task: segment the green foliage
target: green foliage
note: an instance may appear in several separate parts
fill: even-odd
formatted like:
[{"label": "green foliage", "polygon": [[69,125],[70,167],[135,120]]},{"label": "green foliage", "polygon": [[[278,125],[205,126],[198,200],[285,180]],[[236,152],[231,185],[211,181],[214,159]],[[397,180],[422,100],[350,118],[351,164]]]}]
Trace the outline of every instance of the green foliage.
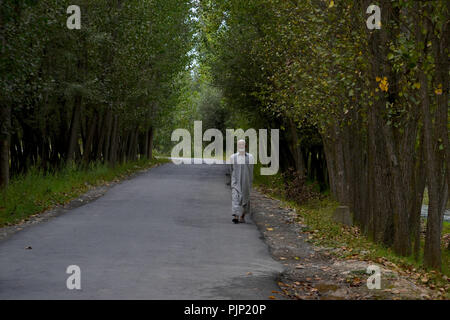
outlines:
[{"label": "green foliage", "polygon": [[[193,15],[191,1],[167,0],[93,1],[83,0],[77,2],[81,9],[81,30],[69,30],[66,26],[66,8],[72,3],[68,1],[45,0],[41,1],[18,1],[4,0],[0,12],[2,18],[0,69],[0,108],[12,107],[11,127],[8,132],[12,137],[12,174],[18,174],[37,164],[54,167],[72,158],[67,153],[71,135],[75,135],[76,162],[86,157],[89,161],[113,162],[134,157],[135,149],[141,154],[145,152],[144,137],[151,128],[158,128],[173,113],[173,101],[179,93],[175,83],[180,74],[186,72],[192,59],[190,52],[193,46],[196,25]],[[90,127],[97,146],[87,146]]]},{"label": "green foliage", "polygon": [[[229,113],[248,112],[249,121],[280,128],[282,135],[282,162],[292,154],[294,161],[287,161],[284,170],[294,165],[301,171],[314,159],[323,159],[315,149],[324,147],[331,192],[341,202],[350,206],[364,230],[376,241],[390,246],[400,254],[409,255],[413,249],[411,234],[417,234],[418,225],[415,221],[418,210],[412,210],[416,197],[421,197],[426,166],[428,183],[435,183],[435,209],[443,193],[444,179],[448,165],[448,108],[448,24],[449,10],[448,1],[379,1],[382,12],[382,27],[378,30],[368,30],[366,26],[366,1],[344,0],[340,1],[316,0],[293,1],[275,0],[242,1],[237,0],[199,1],[199,22],[201,30],[200,60],[214,85],[221,88]],[[440,253],[436,230],[429,229],[429,241],[434,249],[429,263],[439,269]],[[299,162],[298,148],[305,155],[303,167]],[[440,225],[436,214],[432,227],[436,229]],[[314,170],[324,176],[318,165]],[[421,160],[421,153],[426,161]]]}]

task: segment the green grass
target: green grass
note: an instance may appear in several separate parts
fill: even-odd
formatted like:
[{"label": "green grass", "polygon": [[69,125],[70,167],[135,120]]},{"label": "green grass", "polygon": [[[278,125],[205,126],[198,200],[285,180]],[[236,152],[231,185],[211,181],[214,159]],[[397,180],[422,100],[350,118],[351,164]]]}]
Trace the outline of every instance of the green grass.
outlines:
[{"label": "green grass", "polygon": [[142,159],[137,161],[120,164],[113,168],[100,163],[92,164],[87,168],[69,167],[59,171],[47,173],[34,169],[30,170],[27,174],[13,178],[8,187],[0,192],[0,227],[17,223],[32,215],[40,213],[55,206],[64,204],[76,198],[87,191],[94,186],[102,185],[115,180],[121,179],[135,172],[152,166],[165,160],[151,160]]},{"label": "green grass", "polygon": [[443,234],[450,234],[450,222],[448,222],[444,221],[443,224]]}]

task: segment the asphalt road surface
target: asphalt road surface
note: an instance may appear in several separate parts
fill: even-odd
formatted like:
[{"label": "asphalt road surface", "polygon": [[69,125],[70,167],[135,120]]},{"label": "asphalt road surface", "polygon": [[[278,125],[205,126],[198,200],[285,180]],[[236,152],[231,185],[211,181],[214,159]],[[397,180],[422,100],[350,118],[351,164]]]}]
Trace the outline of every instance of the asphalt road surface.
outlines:
[{"label": "asphalt road surface", "polygon": [[[251,221],[237,225],[232,224],[230,191],[225,182],[225,167],[221,165],[183,165],[165,164],[114,186],[101,198],[49,220],[26,228],[0,241],[0,299],[268,299],[277,288],[276,279],[283,266],[272,259],[256,227]],[[81,271],[81,290],[69,290],[66,286],[67,275],[66,270],[69,265],[78,265]]]}]

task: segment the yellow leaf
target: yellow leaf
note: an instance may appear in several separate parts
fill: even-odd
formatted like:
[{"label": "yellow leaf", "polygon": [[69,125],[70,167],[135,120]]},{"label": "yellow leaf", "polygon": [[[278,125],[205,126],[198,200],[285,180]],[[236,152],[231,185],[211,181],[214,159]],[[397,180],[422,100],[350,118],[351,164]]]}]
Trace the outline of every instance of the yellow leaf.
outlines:
[{"label": "yellow leaf", "polygon": [[273,228],[266,228],[267,231],[273,231]]},{"label": "yellow leaf", "polygon": [[334,7],[334,2],[335,1],[331,0],[329,5],[329,9],[330,8]]},{"label": "yellow leaf", "polygon": [[415,89],[420,89],[421,86],[420,83],[414,83],[413,87],[417,88]]},{"label": "yellow leaf", "polygon": [[379,85],[379,86],[381,90],[387,92],[388,90],[389,84],[387,80],[387,77],[384,77],[381,81]]}]

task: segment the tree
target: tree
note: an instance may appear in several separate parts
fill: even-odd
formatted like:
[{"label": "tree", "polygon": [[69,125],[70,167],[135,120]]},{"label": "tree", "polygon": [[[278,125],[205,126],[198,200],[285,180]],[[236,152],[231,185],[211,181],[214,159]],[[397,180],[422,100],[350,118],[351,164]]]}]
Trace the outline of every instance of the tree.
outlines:
[{"label": "tree", "polygon": [[[381,29],[367,30],[365,12],[371,1],[324,1],[318,0],[296,1],[264,0],[248,3],[231,0],[214,1],[201,1],[200,13],[203,35],[203,56],[212,73],[214,84],[221,88],[227,103],[249,111],[256,119],[262,117],[262,123],[275,124],[284,130],[281,154],[286,163],[284,168],[292,166],[310,176],[315,167],[310,162],[324,152],[330,188],[336,200],[351,207],[355,222],[373,240],[392,248],[398,254],[407,256],[414,252],[418,260],[420,251],[420,214],[425,185],[430,193],[430,203],[425,250],[425,264],[440,269],[440,239],[442,216],[448,193],[448,31],[448,5],[444,0],[424,3],[412,1],[381,1]],[[303,140],[307,127],[320,134],[320,149],[311,149],[305,141],[315,136],[312,132]]]},{"label": "tree", "polygon": [[80,1],[82,20],[80,31],[66,29],[66,9],[70,3],[53,0],[37,1],[19,1],[3,0],[1,8],[1,29],[2,55],[0,59],[0,89],[3,94],[0,98],[1,128],[0,170],[1,184],[6,185],[8,177],[27,172],[33,165],[45,171],[54,169],[68,164],[87,165],[91,162],[100,161],[114,165],[118,162],[152,156],[154,131],[162,117],[170,117],[174,83],[179,75],[190,62],[189,52],[192,48],[195,23],[193,16],[191,1],[160,0],[130,1]]}]

